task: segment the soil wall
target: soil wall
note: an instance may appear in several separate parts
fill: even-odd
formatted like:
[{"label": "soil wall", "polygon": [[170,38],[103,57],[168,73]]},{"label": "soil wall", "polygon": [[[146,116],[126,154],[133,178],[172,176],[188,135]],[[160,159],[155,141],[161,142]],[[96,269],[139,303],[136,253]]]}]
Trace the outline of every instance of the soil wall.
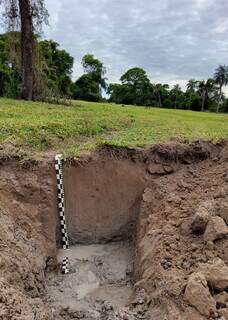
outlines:
[{"label": "soil wall", "polygon": [[132,237],[135,229],[135,224],[139,211],[142,193],[145,188],[146,182],[145,176],[146,172],[143,163],[134,163],[128,159],[120,160],[112,159],[106,160],[99,157],[81,165],[66,165],[64,168],[64,176],[66,215],[70,240],[72,244],[81,243],[94,243],[125,239]]},{"label": "soil wall", "polygon": [[53,256],[56,252],[56,230],[58,222],[57,208],[56,181],[55,172],[53,162],[51,161],[42,161],[36,164],[28,163],[21,163],[17,161],[9,161],[3,162],[0,166],[0,204],[6,207],[12,218],[16,224],[24,229],[28,238],[32,238],[37,239],[40,243],[40,248],[43,249],[47,256]]}]

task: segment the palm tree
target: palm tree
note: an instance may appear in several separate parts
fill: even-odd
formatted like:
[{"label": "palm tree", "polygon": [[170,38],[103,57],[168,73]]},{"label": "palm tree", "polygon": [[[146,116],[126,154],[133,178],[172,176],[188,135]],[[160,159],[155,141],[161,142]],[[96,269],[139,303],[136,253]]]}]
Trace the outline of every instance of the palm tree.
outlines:
[{"label": "palm tree", "polygon": [[169,88],[169,85],[167,84],[162,84],[158,83],[160,84],[155,84],[154,90],[155,88],[155,94],[158,100],[159,107],[162,107],[162,102],[163,98],[166,94]]},{"label": "palm tree", "polygon": [[186,86],[187,88],[185,96],[187,98],[186,101],[186,105],[189,110],[190,110],[191,107],[193,107],[192,102],[196,100],[196,98],[198,95],[197,91],[198,87],[198,81],[194,79],[190,79],[187,84]]},{"label": "palm tree", "polygon": [[195,91],[197,88],[197,81],[194,79],[190,79],[187,84],[187,92],[191,93],[195,92]]},{"label": "palm tree", "polygon": [[174,107],[176,110],[178,99],[179,101],[182,95],[182,91],[181,88],[179,84],[176,84],[176,86],[175,84],[170,92],[171,97],[174,99]]},{"label": "palm tree", "polygon": [[207,81],[201,80],[203,81],[198,81],[198,91],[201,96],[202,100],[201,107],[201,111],[203,111],[205,110],[205,106],[210,94],[214,92],[216,88],[215,84],[215,80],[213,79],[208,79]]},{"label": "palm tree", "polygon": [[219,100],[217,105],[217,109],[216,112],[218,112],[222,102],[222,87],[227,85],[228,83],[228,66],[224,65],[219,65],[219,66],[216,70],[214,74],[214,77],[215,83],[219,85]]}]

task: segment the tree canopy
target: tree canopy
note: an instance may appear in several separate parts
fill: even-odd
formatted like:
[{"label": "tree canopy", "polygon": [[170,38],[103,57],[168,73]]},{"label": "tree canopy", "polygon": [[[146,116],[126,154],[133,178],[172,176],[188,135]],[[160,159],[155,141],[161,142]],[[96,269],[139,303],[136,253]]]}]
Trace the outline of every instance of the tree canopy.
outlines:
[{"label": "tree canopy", "polygon": [[102,100],[102,90],[106,90],[106,80],[105,76],[106,70],[102,62],[90,54],[86,54],[82,60],[82,65],[85,73],[76,81],[73,87],[73,95],[74,99],[79,99],[91,101],[98,101]]},{"label": "tree canopy", "polygon": [[219,65],[219,66],[215,71],[214,75],[214,79],[215,83],[219,85],[219,99],[216,110],[218,112],[220,107],[222,107],[222,101],[223,97],[222,90],[223,86],[226,86],[228,83],[228,66],[224,65]]},{"label": "tree canopy", "polygon": [[100,87],[104,89],[106,88],[106,84],[105,80],[106,80],[104,76],[106,72],[106,70],[104,67],[102,62],[94,57],[92,54],[87,54],[83,57],[82,62],[82,63],[84,70],[85,73],[90,74],[95,82],[99,83]]},{"label": "tree canopy", "polygon": [[[35,38],[35,58],[33,71],[34,73],[34,81],[33,92],[34,98],[43,100],[47,96],[71,96],[71,88],[72,84],[71,77],[74,59],[65,50],[59,49],[59,45],[57,42],[45,40],[41,41]],[[18,32],[11,32],[6,34],[0,35],[0,95],[9,97],[18,98],[22,79],[21,74],[21,67],[18,52],[20,52],[20,36]],[[12,42],[14,46],[12,49]]]},{"label": "tree canopy", "polygon": [[42,73],[47,82],[47,87],[52,90],[56,94],[62,96],[71,96],[71,76],[74,60],[67,51],[59,48],[59,44],[51,40],[45,40],[38,43],[38,48],[43,68],[42,69]]},{"label": "tree canopy", "polygon": [[119,103],[138,105],[145,105],[149,102],[151,95],[151,87],[149,79],[145,71],[141,68],[136,67],[129,70],[121,76],[120,80],[122,84],[121,85],[115,84],[110,84],[108,90],[109,95],[110,93],[110,101],[116,102],[116,98]]},{"label": "tree canopy", "polygon": [[4,10],[3,16],[6,24],[9,31],[16,31],[20,30],[20,47],[21,79],[20,94],[22,99],[30,100],[33,99],[34,93],[34,35],[41,31],[43,22],[47,22],[48,14],[43,0],[0,0],[0,4]]},{"label": "tree canopy", "polygon": [[[190,79],[186,86],[186,92],[177,84],[170,88],[168,84],[156,83],[151,83],[146,73],[143,69],[135,67],[129,70],[122,75],[120,79],[121,83],[119,84],[110,84],[107,91],[110,96],[109,101],[116,103],[141,105],[142,106],[152,106],[165,108],[185,109],[199,111],[204,111],[208,110],[213,111],[218,111],[218,105],[221,104],[220,111],[227,111],[227,100],[221,90],[221,85],[219,85],[219,77],[213,79],[201,80]],[[227,83],[223,74],[222,82],[222,87]],[[227,69],[224,65],[223,71]],[[221,69],[218,67],[217,71]]]},{"label": "tree canopy", "polygon": [[[19,86],[21,81],[20,64],[17,53],[20,52],[20,43],[17,34],[11,32],[11,33],[0,35],[0,96],[3,96],[16,98],[19,94]],[[12,48],[12,38],[13,40],[14,48]]]}]

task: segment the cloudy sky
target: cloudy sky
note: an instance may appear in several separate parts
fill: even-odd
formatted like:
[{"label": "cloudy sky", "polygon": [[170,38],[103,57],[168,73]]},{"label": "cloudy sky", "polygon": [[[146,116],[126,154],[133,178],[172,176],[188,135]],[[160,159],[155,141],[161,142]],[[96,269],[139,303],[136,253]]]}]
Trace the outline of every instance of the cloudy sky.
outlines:
[{"label": "cloudy sky", "polygon": [[183,84],[190,78],[202,79],[211,76],[218,64],[228,64],[228,0],[82,0],[45,0],[50,14],[50,27],[45,29],[45,36],[53,39],[60,43],[62,47],[67,49],[75,59],[74,77],[78,76],[82,71],[80,64],[82,56],[87,53],[92,53],[104,62],[107,69],[107,76],[110,81],[118,81],[121,75],[130,67],[139,66],[146,70],[151,80],[157,82],[166,82],[170,84],[179,83]]},{"label": "cloudy sky", "polygon": [[82,56],[87,53],[91,53],[103,61],[107,69],[107,76],[110,82],[118,81],[121,75],[130,67],[139,66],[146,70],[151,80],[155,82],[165,82],[171,84],[178,83],[183,84],[190,78],[202,79],[212,76],[215,69],[219,64],[228,64],[228,0],[223,0],[63,0],[46,0],[46,5],[50,14],[50,26],[45,28],[44,37],[54,39],[75,58],[74,79],[83,72],[80,64]]}]

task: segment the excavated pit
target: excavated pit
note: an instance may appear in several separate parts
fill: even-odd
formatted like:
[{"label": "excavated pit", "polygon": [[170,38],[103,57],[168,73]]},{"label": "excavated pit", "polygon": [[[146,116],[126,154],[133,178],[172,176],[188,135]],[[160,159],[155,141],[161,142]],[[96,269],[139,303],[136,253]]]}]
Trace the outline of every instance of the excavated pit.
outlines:
[{"label": "excavated pit", "polygon": [[[133,294],[133,264],[135,252],[134,246],[135,242],[136,222],[138,218],[142,193],[146,185],[146,175],[145,164],[140,162],[136,163],[128,159],[111,157],[108,159],[95,157],[81,162],[65,160],[63,172],[65,195],[65,212],[70,245],[70,250],[59,250],[57,256],[59,265],[66,254],[69,259],[69,274],[65,276],[54,273],[48,275],[47,282],[48,301],[52,308],[53,316],[58,319],[61,315],[66,317],[73,314],[84,319],[99,319],[117,314],[130,303],[130,299]],[[59,248],[61,242],[59,238],[60,232],[57,225],[57,243]]]},{"label": "excavated pit", "polygon": [[95,152],[77,159],[66,159],[63,166],[66,218],[70,242],[70,248],[68,252],[70,273],[66,275],[60,274],[60,264],[65,253],[61,249],[59,222],[57,207],[56,180],[53,162],[54,154],[38,162],[18,157],[18,150],[12,144],[8,154],[6,145],[0,149],[0,320],[69,320],[73,319],[96,320],[136,320],[140,319],[157,320],[189,320],[228,319],[228,277],[228,145],[225,140],[215,144],[202,141],[180,143],[175,140],[163,145],[157,145],[147,150],[136,150],[106,146]]}]

